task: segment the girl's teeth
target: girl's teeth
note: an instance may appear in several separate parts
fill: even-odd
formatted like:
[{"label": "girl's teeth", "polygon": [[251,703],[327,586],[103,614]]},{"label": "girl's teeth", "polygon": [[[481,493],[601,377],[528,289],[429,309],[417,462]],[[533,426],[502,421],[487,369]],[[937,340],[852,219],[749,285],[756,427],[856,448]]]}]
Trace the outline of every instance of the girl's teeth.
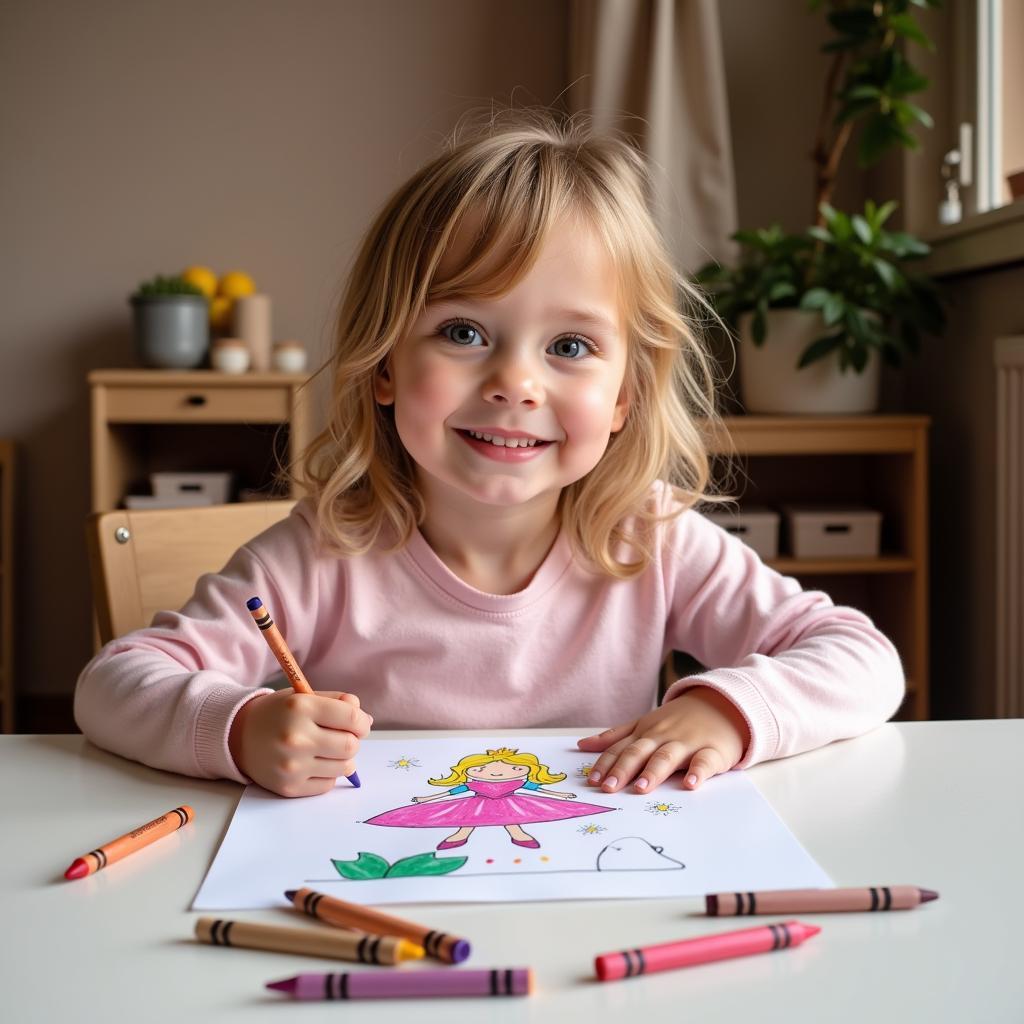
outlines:
[{"label": "girl's teeth", "polygon": [[496,446],[501,446],[514,448],[519,447],[535,446],[537,442],[534,440],[507,438],[483,434],[473,431],[469,431],[472,437],[488,442]]}]

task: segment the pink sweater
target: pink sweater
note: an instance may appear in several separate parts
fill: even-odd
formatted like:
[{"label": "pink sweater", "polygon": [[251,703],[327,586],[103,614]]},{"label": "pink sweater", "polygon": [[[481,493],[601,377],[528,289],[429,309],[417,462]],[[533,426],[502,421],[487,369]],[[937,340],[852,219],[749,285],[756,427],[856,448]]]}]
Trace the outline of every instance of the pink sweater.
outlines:
[{"label": "pink sweater", "polygon": [[151,626],[110,642],[82,671],[75,694],[75,719],[85,735],[101,747],[152,766],[191,775],[247,782],[230,757],[227,738],[234,715],[279,669],[245,606],[248,598],[261,596],[315,689],[353,691],[381,728],[475,729],[545,727],[610,727],[638,717],[656,705],[659,668],[669,650],[689,651],[707,670],[673,684],[666,701],[696,684],[715,688],[735,703],[749,723],[752,738],[739,767],[794,754],[867,731],[891,717],[903,699],[904,679],[896,650],[864,615],[767,568],[747,546],[692,510],[659,529],[653,561],[644,573],[630,582],[594,575],[575,562],[565,535],[559,537],[526,589],[504,596],[477,591],[448,570],[417,530],[404,550],[345,559],[318,555],[312,506],[301,501],[290,516],[240,548],[221,572],[200,577],[193,595],[180,611],[158,613]]}]

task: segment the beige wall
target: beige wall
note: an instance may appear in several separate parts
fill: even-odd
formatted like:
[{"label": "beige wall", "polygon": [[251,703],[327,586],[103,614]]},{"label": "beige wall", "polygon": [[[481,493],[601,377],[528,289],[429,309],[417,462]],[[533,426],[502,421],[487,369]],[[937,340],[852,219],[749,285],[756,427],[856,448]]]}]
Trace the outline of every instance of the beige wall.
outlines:
[{"label": "beige wall", "polygon": [[126,297],[140,279],[198,262],[220,269],[244,267],[275,300],[275,335],[301,338],[317,355],[322,352],[340,276],[375,207],[428,155],[463,110],[491,99],[552,103],[565,85],[566,5],[560,0],[291,0],[181,0],[173,5],[117,0],[14,0],[0,5],[0,298],[0,436],[14,437],[20,447],[21,491],[18,501],[17,684],[21,694],[69,693],[91,647],[83,521],[89,508],[87,370],[133,363]]},{"label": "beige wall", "polygon": [[[490,99],[551,103],[566,85],[567,5],[563,0],[186,0],[172,7],[100,0],[85,5],[50,0],[13,0],[0,6],[0,222],[4,229],[0,249],[0,436],[13,436],[21,446],[18,544],[21,556],[17,611],[20,691],[31,695],[69,693],[91,643],[82,523],[89,506],[86,371],[132,363],[126,296],[141,278],[196,262],[247,269],[275,301],[275,335],[299,337],[321,355],[340,277],[376,205],[417,166],[462,111]],[[889,405],[936,415],[933,464],[933,689],[939,714],[988,713],[991,667],[993,444],[992,337],[1023,330],[1024,268],[954,279],[943,286],[955,303],[950,329],[904,376],[888,380]],[[826,35],[821,15],[808,14],[804,0],[720,0],[741,225],[800,228],[811,216],[813,176],[809,158],[827,60],[818,50]],[[842,206],[858,205],[871,185],[846,161],[836,198]]]}]

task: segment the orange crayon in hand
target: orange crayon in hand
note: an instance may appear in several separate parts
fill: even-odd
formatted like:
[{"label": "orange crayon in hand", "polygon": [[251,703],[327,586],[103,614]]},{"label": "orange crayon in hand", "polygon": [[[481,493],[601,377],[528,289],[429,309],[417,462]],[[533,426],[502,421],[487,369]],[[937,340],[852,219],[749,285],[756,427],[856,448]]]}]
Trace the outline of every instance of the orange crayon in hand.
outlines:
[{"label": "orange crayon in hand", "polygon": [[[253,597],[246,602],[247,607],[271,650],[294,690],[299,693],[314,694],[313,690],[294,657],[283,636],[259,597]],[[346,778],[354,788],[360,788],[361,783],[357,773],[354,772]]]},{"label": "orange crayon in hand", "polygon": [[69,880],[87,876],[131,854],[157,840],[172,833],[194,819],[194,811],[190,806],[182,805],[151,821],[74,860],[65,872],[64,877]]}]

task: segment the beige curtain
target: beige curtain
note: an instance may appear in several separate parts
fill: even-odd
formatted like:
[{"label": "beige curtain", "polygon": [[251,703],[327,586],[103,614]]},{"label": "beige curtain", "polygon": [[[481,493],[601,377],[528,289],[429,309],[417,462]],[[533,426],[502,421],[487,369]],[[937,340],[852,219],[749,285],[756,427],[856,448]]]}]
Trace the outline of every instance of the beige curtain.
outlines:
[{"label": "beige curtain", "polygon": [[630,134],[649,157],[655,185],[656,214],[681,272],[692,272],[709,259],[730,260],[735,246],[727,239],[736,228],[736,198],[723,59],[716,0],[570,0],[570,87],[567,100],[572,112],[589,112],[597,128],[615,128]]}]

